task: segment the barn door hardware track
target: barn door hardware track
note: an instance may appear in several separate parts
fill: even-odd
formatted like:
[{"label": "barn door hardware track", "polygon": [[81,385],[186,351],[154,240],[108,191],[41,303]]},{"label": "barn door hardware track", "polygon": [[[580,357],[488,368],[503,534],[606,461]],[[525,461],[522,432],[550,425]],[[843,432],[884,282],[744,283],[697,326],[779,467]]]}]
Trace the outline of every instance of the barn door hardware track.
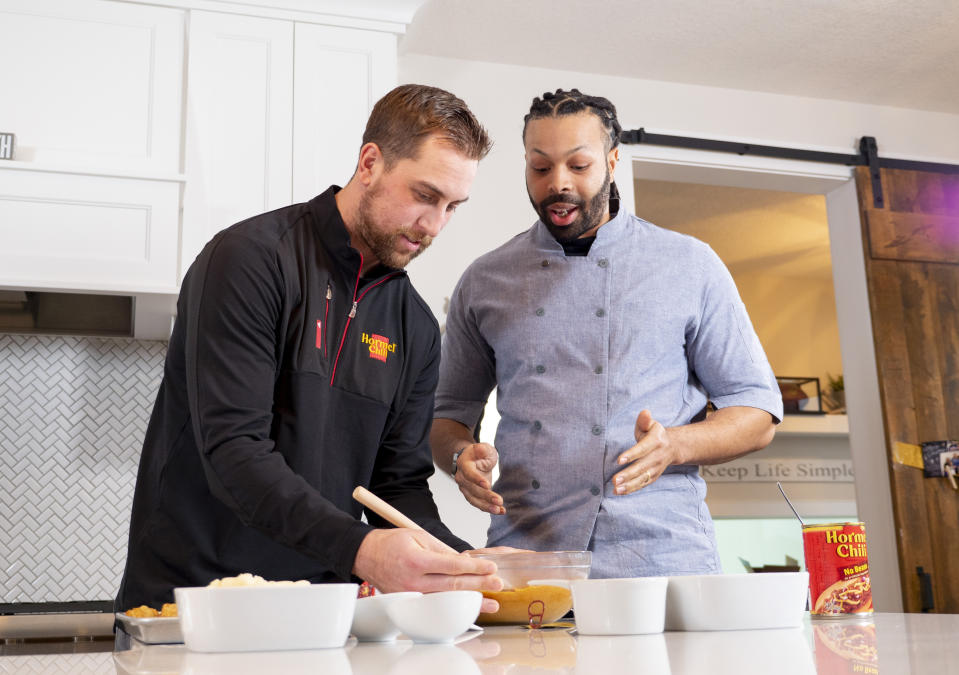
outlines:
[{"label": "barn door hardware track", "polygon": [[690,137],[649,133],[643,128],[632,130],[623,130],[619,140],[625,144],[645,144],[729,153],[741,155],[751,155],[804,161],[869,167],[872,184],[875,208],[883,208],[884,201],[879,172],[880,168],[959,174],[959,165],[878,157],[878,142],[872,136],[863,136],[860,140],[858,154],[831,153],[793,148],[742,143]]}]

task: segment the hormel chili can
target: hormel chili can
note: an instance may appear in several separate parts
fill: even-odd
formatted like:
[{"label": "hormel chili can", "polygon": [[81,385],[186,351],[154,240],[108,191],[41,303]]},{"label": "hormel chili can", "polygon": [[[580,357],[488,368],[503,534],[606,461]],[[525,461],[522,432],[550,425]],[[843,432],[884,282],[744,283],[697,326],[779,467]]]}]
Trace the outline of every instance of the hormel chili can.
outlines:
[{"label": "hormel chili can", "polygon": [[815,617],[838,617],[854,614],[871,614],[873,610],[871,587],[868,565],[865,527],[862,522],[806,525],[802,527],[806,568],[809,574],[810,598],[810,612]]}]

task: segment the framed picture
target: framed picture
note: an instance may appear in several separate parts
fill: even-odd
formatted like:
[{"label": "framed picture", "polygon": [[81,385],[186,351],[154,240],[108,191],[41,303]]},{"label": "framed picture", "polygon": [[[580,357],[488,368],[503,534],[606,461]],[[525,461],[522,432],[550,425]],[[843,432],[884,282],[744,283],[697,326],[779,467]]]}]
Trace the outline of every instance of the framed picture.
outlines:
[{"label": "framed picture", "polygon": [[784,414],[823,414],[819,377],[781,377],[777,376],[776,379],[781,391],[784,407]]}]

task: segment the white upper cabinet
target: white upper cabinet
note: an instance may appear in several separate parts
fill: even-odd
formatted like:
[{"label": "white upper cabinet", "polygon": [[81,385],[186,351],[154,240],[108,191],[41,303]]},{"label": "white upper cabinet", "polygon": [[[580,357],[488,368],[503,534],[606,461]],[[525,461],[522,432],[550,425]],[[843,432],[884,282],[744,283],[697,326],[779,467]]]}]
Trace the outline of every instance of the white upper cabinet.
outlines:
[{"label": "white upper cabinet", "polygon": [[0,285],[33,289],[87,290],[136,293],[141,292],[176,293],[177,234],[179,185],[174,182],[50,172],[7,170],[0,173]]},{"label": "white upper cabinet", "polygon": [[353,173],[366,120],[374,102],[396,83],[396,34],[404,28],[391,17],[378,22],[372,13],[386,11],[387,3],[351,17],[317,13],[307,1],[299,8],[268,0],[221,4],[207,0],[0,0],[0,132],[16,134],[16,157],[0,161],[0,288],[51,289],[174,296],[199,250],[218,231],[250,216],[312,198],[333,183],[344,184]]},{"label": "white upper cabinet", "polygon": [[252,215],[291,204],[292,183],[293,95],[293,22],[193,11],[190,20],[190,44],[186,122],[186,175],[181,273],[185,273],[203,246],[217,231]]},{"label": "white upper cabinet", "polygon": [[367,118],[375,102],[397,84],[396,36],[388,33],[298,23],[296,27],[293,156],[293,202],[306,201],[328,188],[330,184],[345,185],[354,171]]},{"label": "white upper cabinet", "polygon": [[16,133],[17,159],[31,168],[87,167],[102,172],[178,174],[180,169],[181,108],[184,10],[132,5],[106,1],[44,0],[4,0],[0,5],[0,122],[0,131]]},{"label": "white upper cabinet", "polygon": [[396,83],[396,37],[390,33],[279,20],[192,11],[190,23],[187,112],[186,175],[180,280],[204,245],[218,231],[251,216],[293,203],[309,200],[333,184],[343,185],[353,173],[367,117],[375,102]]}]

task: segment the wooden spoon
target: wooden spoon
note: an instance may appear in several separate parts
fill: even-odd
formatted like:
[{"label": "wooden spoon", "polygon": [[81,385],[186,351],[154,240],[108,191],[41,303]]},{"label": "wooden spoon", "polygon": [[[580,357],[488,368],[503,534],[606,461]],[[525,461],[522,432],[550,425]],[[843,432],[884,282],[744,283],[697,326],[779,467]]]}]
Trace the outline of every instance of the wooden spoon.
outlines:
[{"label": "wooden spoon", "polygon": [[357,486],[352,494],[354,499],[397,527],[419,530],[423,532],[428,536],[438,545],[455,554],[459,553],[425,530],[421,526],[398,510],[362,486]]}]

